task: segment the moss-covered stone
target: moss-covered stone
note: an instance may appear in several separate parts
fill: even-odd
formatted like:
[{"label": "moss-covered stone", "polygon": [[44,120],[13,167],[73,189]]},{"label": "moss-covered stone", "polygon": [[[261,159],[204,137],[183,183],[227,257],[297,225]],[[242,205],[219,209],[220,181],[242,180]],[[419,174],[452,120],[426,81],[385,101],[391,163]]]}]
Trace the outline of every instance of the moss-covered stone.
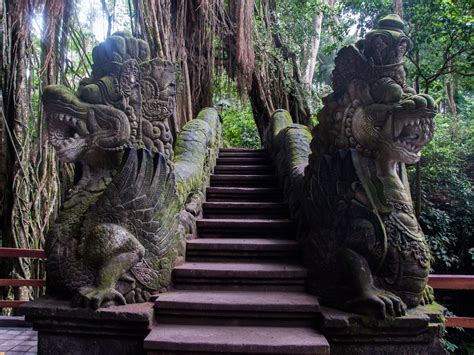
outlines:
[{"label": "moss-covered stone", "polygon": [[162,290],[168,290],[173,267],[182,262],[185,252],[185,240],[195,233],[196,227],[195,220],[199,215],[206,186],[214,166],[221,142],[221,125],[217,111],[212,108],[204,108],[195,119],[187,123],[182,129],[177,138],[175,146],[174,165],[175,176],[178,196],[177,211],[179,225],[170,250],[161,259],[157,267],[160,271],[159,283]]},{"label": "moss-covered stone", "polygon": [[288,126],[292,124],[292,119],[290,114],[286,110],[280,109],[275,111],[272,115],[269,125],[265,134],[265,140],[264,145],[271,153],[273,149],[272,146],[275,138],[281,130]]},{"label": "moss-covered stone", "polygon": [[197,189],[202,179],[203,169],[207,155],[207,148],[211,133],[211,128],[207,122],[200,120],[193,120],[184,126],[176,142],[175,151],[175,157],[174,161],[176,180],[180,203],[184,204],[188,195],[193,189]]},{"label": "moss-covered stone", "polygon": [[301,202],[304,198],[303,190],[304,180],[304,172],[305,168],[308,164],[308,158],[311,151],[310,144],[312,137],[311,133],[306,126],[298,124],[293,124],[290,114],[284,110],[277,110],[272,116],[269,127],[267,131],[265,146],[269,151],[275,164],[280,181],[282,181],[285,198],[289,204],[292,217],[299,222],[298,214],[302,213],[301,208]]},{"label": "moss-covered stone", "polygon": [[308,163],[308,157],[311,151],[310,148],[310,142],[312,138],[311,132],[309,130],[306,126],[297,124],[291,124],[280,131],[275,140],[277,146],[275,148],[279,151],[285,151],[285,161],[288,172],[297,167],[306,166]]},{"label": "moss-covered stone", "polygon": [[218,114],[216,110],[212,108],[205,108],[198,114],[197,118],[187,123],[182,129],[176,141],[174,162],[176,179],[178,193],[181,206],[183,206],[192,192],[203,190],[209,175],[214,166],[220,144],[221,126]]},{"label": "moss-covered stone", "polygon": [[216,110],[212,108],[204,108],[204,109],[200,111],[196,119],[204,121],[209,124],[209,125],[211,129],[211,142],[216,142],[217,140],[217,136],[220,132],[220,123],[219,116]]},{"label": "moss-covered stone", "polygon": [[212,108],[206,108],[201,110],[197,117],[185,125],[178,136],[176,141],[174,163],[177,188],[181,210],[180,217],[180,222],[183,236],[187,236],[195,234],[195,220],[199,213],[206,187],[215,164],[221,142],[221,123],[217,111]]}]

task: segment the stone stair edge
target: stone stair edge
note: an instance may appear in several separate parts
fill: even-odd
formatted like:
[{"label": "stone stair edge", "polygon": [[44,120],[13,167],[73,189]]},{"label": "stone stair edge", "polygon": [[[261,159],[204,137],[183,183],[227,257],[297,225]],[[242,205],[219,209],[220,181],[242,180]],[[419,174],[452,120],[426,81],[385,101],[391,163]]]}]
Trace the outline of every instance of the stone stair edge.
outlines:
[{"label": "stone stair edge", "polygon": [[325,337],[312,328],[252,327],[248,326],[232,327],[193,325],[195,326],[186,326],[180,325],[174,326],[166,324],[162,326],[155,326],[145,340],[145,348],[149,349],[189,351],[200,351],[204,353],[221,352],[254,352],[275,354],[280,353],[294,353],[329,354],[329,345]]}]

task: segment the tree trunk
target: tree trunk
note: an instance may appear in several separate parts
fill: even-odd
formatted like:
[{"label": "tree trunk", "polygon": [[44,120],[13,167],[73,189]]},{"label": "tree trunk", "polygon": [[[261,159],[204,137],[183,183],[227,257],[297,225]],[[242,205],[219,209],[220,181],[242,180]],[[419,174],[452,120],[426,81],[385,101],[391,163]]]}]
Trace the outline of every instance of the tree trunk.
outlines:
[{"label": "tree trunk", "polygon": [[[0,58],[0,217],[3,222],[4,211],[4,208],[7,178],[8,177],[7,162],[7,130],[3,98],[5,93],[3,89],[6,85],[7,73],[9,63],[8,48],[8,42],[6,34],[8,33],[6,17],[6,5],[4,0],[0,0],[0,22],[1,26],[0,35],[0,39],[2,47]],[[5,245],[6,240],[3,231],[3,223],[0,230],[0,240]],[[0,267],[0,278],[4,278],[5,275],[1,274],[4,268]],[[0,259],[0,266],[2,266],[1,262],[6,260]]]},{"label": "tree trunk", "polygon": [[[25,188],[29,181],[28,171],[30,147],[28,132],[30,95],[29,94],[28,79],[26,74],[29,63],[30,40],[29,33],[32,8],[29,1],[19,2],[12,0],[6,0],[5,5],[6,32],[3,34],[7,43],[5,54],[5,88],[3,100],[4,105],[5,127],[7,131],[6,158],[7,175],[5,192],[4,207],[3,235],[5,246],[16,247],[28,247],[29,208],[31,203],[30,193]],[[12,277],[29,278],[30,271],[24,260],[20,259],[13,261]],[[15,288],[15,299],[28,300],[27,288]]]},{"label": "tree trunk", "polygon": [[[107,36],[108,38],[111,34],[111,31],[112,25],[114,18],[114,14],[115,8],[112,8],[112,11],[109,10],[107,5],[106,0],[101,0],[102,9],[105,15],[106,15],[108,27],[107,28]],[[115,3],[114,1],[114,5],[115,7]]]},{"label": "tree trunk", "polygon": [[393,0],[392,3],[392,9],[393,13],[399,15],[402,20],[404,16],[403,5],[403,0]]},{"label": "tree trunk", "polygon": [[[414,79],[414,89],[418,94],[420,91],[420,77],[419,73],[416,73]],[[419,57],[419,51],[417,50],[415,50],[414,58],[416,67],[419,67],[420,58]]]},{"label": "tree trunk", "polygon": [[[451,116],[452,132],[454,141],[458,141],[459,131],[458,124],[457,109],[455,100],[456,90],[456,79],[454,74],[450,72],[447,76],[445,84],[445,88],[447,96],[447,103]],[[448,71],[451,71],[452,67],[452,63],[450,60],[448,63]]]},{"label": "tree trunk", "polygon": [[323,19],[323,13],[320,9],[316,9],[313,15],[312,19],[313,29],[313,33],[311,41],[311,46],[308,60],[307,61],[302,80],[305,85],[310,88],[313,80],[315,69],[317,62],[317,58],[319,50],[321,37],[321,31]]},{"label": "tree trunk", "polygon": [[[416,195],[415,204],[415,213],[418,219],[420,217],[421,211],[421,205],[422,201],[421,194],[421,173],[420,168],[421,170],[420,162],[418,162],[415,166],[416,171],[415,180],[415,191]],[[413,84],[414,85],[414,89],[418,94],[420,91],[420,78],[418,72],[415,76]],[[417,49],[415,52],[415,63],[418,68],[419,62],[419,53]]]},{"label": "tree trunk", "polygon": [[216,15],[224,5],[221,0],[211,2],[196,0],[173,1],[169,0],[134,0],[135,16],[135,34],[149,43],[152,57],[157,56],[175,63],[178,69],[177,96],[176,111],[169,123],[175,139],[180,128],[203,108],[212,105],[212,81],[214,66],[214,35],[216,31]]},{"label": "tree trunk", "polygon": [[[3,207],[3,245],[20,248],[41,248],[44,244],[44,235],[49,224],[49,218],[56,207],[58,186],[55,160],[46,138],[45,129],[41,115],[33,111],[31,104],[33,77],[41,77],[41,86],[57,82],[57,61],[55,57],[57,50],[59,27],[62,16],[63,2],[59,0],[45,0],[45,28],[42,46],[41,63],[34,63],[35,57],[30,37],[31,19],[38,3],[26,1],[5,0],[5,8],[3,40],[2,72],[4,88],[2,108],[7,135],[5,159],[8,173],[6,179],[5,197]],[[26,259],[13,260],[10,277],[19,278],[42,278],[44,269],[40,262]],[[15,288],[15,299],[28,300],[30,295],[30,289],[26,287]],[[39,137],[33,142],[34,132]],[[35,87],[39,96],[41,87]]]},{"label": "tree trunk", "polygon": [[[251,87],[249,91],[249,96],[255,121],[263,143],[264,133],[270,121],[271,114],[277,109],[284,108],[290,112],[294,122],[309,126],[311,126],[311,114],[305,93],[303,81],[299,73],[299,69],[295,53],[292,53],[284,44],[280,36],[275,18],[276,8],[276,2],[273,0],[262,0],[259,11],[268,36],[273,39],[273,43],[276,50],[280,51],[282,59],[261,49],[256,50],[256,56],[260,59],[255,62],[260,64],[255,66]],[[292,67],[292,72],[288,74],[285,70],[285,65]],[[228,46],[228,51],[232,52],[232,46]]]}]

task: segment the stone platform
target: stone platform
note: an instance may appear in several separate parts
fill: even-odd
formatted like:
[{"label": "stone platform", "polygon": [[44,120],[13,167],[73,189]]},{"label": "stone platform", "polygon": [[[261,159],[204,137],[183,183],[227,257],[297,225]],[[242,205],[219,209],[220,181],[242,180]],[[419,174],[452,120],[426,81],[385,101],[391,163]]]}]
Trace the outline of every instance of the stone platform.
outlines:
[{"label": "stone platform", "polygon": [[436,304],[425,307],[421,306],[408,311],[406,316],[402,317],[379,320],[337,310],[331,308],[321,307],[321,317],[318,329],[327,339],[331,348],[331,354],[338,355],[346,354],[357,355],[407,355],[416,354],[420,355],[447,354],[443,347],[442,340],[444,329],[444,310],[442,306]]},{"label": "stone platform", "polygon": [[33,323],[33,329],[38,331],[38,353],[51,355],[108,354],[144,354],[143,341],[150,330],[153,313],[153,303],[146,303],[112,307],[95,311],[88,309],[70,307],[70,302],[51,298],[46,296],[23,305],[19,311],[25,315],[26,321]]}]

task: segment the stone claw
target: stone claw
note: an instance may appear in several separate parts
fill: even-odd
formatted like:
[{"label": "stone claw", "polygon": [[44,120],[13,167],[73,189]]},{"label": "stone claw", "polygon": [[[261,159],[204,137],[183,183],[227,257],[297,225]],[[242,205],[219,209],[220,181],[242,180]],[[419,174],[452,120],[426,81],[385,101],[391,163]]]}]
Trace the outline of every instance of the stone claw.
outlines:
[{"label": "stone claw", "polygon": [[350,311],[375,317],[380,319],[384,319],[388,316],[398,317],[406,314],[407,307],[401,299],[401,298],[389,292],[375,289],[365,295],[349,301],[346,303],[345,308]]},{"label": "stone claw", "polygon": [[421,305],[426,305],[431,304],[433,303],[435,299],[434,295],[434,291],[432,287],[428,285],[426,285],[423,291],[422,298],[420,302]]},{"label": "stone claw", "polygon": [[102,307],[108,307],[114,305],[125,305],[126,301],[122,294],[113,288],[109,288],[103,289],[91,287],[81,287],[73,298],[73,305],[86,308],[91,308],[95,310]]},{"label": "stone claw", "polygon": [[398,317],[403,316],[406,314],[407,307],[401,299],[401,298],[393,294],[386,291],[378,291],[378,297],[385,303],[385,307],[387,315],[392,316]]}]

